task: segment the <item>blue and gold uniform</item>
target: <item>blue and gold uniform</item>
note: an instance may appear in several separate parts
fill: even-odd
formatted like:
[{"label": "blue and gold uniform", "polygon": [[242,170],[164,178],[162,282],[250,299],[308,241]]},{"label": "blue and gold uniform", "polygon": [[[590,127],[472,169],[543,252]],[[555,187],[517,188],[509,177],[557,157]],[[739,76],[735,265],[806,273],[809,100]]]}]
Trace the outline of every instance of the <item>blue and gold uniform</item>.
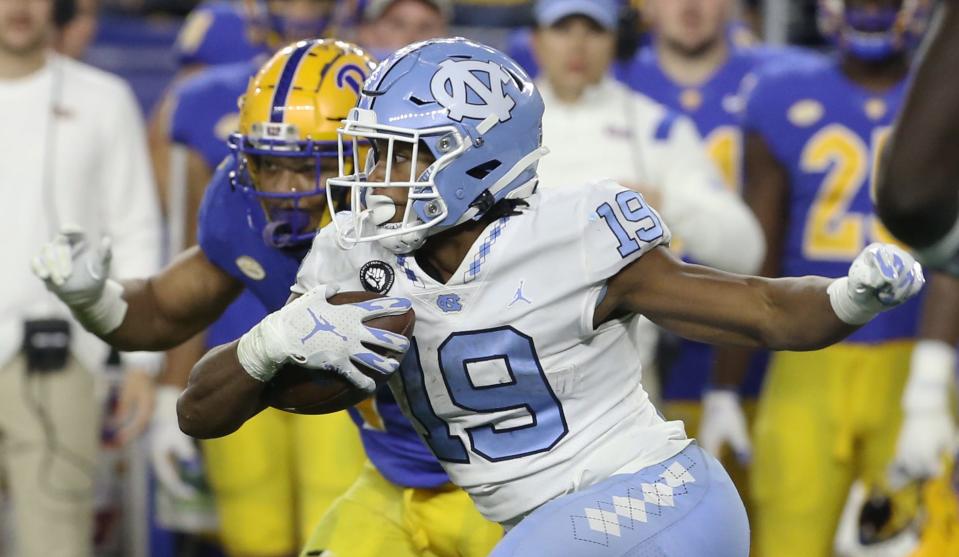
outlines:
[{"label": "blue and gold uniform", "polygon": [[[250,76],[255,72],[256,66],[251,61],[208,68],[183,82],[174,92],[176,103],[171,120],[171,139],[175,142],[197,152],[212,170],[230,153],[225,141],[235,128],[238,121],[236,100],[243,92]],[[246,332],[268,313],[262,303],[250,291],[244,291],[207,330],[206,344],[208,348],[234,340]]]},{"label": "blue and gold uniform", "polygon": [[[209,479],[215,493],[224,544],[230,553],[276,555],[289,554],[297,550],[336,497],[340,496],[356,478],[364,460],[359,440],[345,413],[322,416],[303,416],[267,409],[230,436],[202,443]],[[232,329],[234,336],[241,335],[267,312],[276,310],[286,302],[301,259],[309,246],[284,250],[267,246],[248,220],[255,217],[263,220],[262,212],[252,212],[230,185],[230,173],[236,165],[228,158],[218,169],[206,191],[200,214],[198,236],[200,247],[211,262],[245,285],[247,291],[264,310],[259,317],[249,306],[235,315],[241,325]]]},{"label": "blue and gold uniform", "polygon": [[[918,299],[881,315],[839,344],[816,352],[774,354],[771,360],[756,420],[752,484],[757,512],[755,524],[760,554],[812,557],[831,554],[833,536],[851,481],[858,476],[872,483],[882,482],[893,451],[901,415],[900,401],[918,321]],[[788,175],[788,210],[781,266],[783,276],[820,275],[839,278],[847,272],[850,262],[871,242],[892,240],[875,215],[870,195],[878,157],[901,102],[905,81],[881,93],[870,92],[851,81],[841,72],[837,59],[811,57],[763,68],[747,103],[744,119],[745,131],[759,134]]]},{"label": "blue and gold uniform", "polygon": [[[248,449],[262,455],[243,463],[233,456],[240,447],[227,447],[233,436],[205,445],[205,455],[213,467],[231,468],[219,475],[230,485],[214,485],[218,492],[251,489],[250,505],[238,510],[236,523],[258,541],[298,522],[282,510],[294,508],[288,490],[293,488],[324,504],[346,491],[321,521],[303,552],[315,555],[326,549],[337,555],[409,557],[427,555],[478,557],[487,554],[503,534],[499,526],[482,519],[465,492],[453,487],[437,461],[404,417],[388,389],[382,389],[373,397],[348,411],[360,434],[343,413],[326,416],[299,416],[268,410],[241,427],[276,430],[271,434],[250,436],[262,444]],[[336,127],[352,105],[369,68],[359,52],[343,43],[306,41],[280,51],[251,81],[244,98],[238,134],[230,139],[238,155],[221,164],[207,190],[200,212],[199,244],[210,261],[241,282],[272,312],[285,304],[313,232],[282,202],[296,207],[323,193],[322,176],[318,176],[316,190],[293,194],[265,192],[255,186],[256,162],[261,156],[316,156],[317,169],[335,149]],[[319,504],[312,504],[297,516],[301,534],[316,526]],[[269,486],[275,473],[283,483],[287,464],[298,472],[300,485]],[[360,474],[348,491],[343,483]],[[328,211],[320,224],[329,222]],[[363,447],[369,460],[364,466]]]},{"label": "blue and gold uniform", "polygon": [[[266,411],[231,436],[219,440],[203,442],[206,474],[215,492],[222,544],[232,553],[261,555],[281,554],[293,552],[309,532],[313,521],[323,514],[330,501],[345,489],[353,477],[345,477],[338,484],[310,491],[304,487],[302,497],[294,497],[294,490],[301,490],[290,471],[295,467],[288,457],[294,453],[279,446],[279,441],[289,439],[281,432],[310,430],[306,427],[292,428],[284,422],[302,421],[296,417],[284,415],[277,411]],[[255,61],[246,60],[207,67],[182,82],[174,91],[175,105],[171,119],[171,140],[197,153],[211,170],[229,154],[227,138],[236,130],[239,120],[237,101],[259,66]],[[268,313],[265,303],[250,289],[245,289],[217,321],[208,328],[205,342],[208,348],[232,341],[241,336]],[[200,47],[212,38],[206,35],[190,60],[207,51]],[[265,462],[266,455],[283,454],[283,459]],[[297,508],[296,501],[313,502],[312,508]],[[218,172],[209,188],[225,178]],[[317,474],[329,473],[329,468],[321,468]],[[217,31],[217,27],[211,25],[209,32]]]}]

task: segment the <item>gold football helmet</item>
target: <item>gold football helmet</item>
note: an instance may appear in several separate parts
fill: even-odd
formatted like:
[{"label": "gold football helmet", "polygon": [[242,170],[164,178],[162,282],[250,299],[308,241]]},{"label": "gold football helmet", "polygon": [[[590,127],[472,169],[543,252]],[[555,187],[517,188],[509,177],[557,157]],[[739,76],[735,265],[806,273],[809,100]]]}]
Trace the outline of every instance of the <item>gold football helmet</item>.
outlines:
[{"label": "gold football helmet", "polygon": [[232,183],[250,203],[252,223],[261,225],[265,242],[276,247],[289,247],[310,241],[318,228],[330,222],[331,214],[325,203],[325,175],[336,175],[338,163],[337,128],[357,101],[362,84],[376,64],[364,51],[349,43],[333,40],[310,40],[295,43],[280,50],[250,80],[246,93],[240,99],[239,130],[230,137],[230,146],[236,160]]}]

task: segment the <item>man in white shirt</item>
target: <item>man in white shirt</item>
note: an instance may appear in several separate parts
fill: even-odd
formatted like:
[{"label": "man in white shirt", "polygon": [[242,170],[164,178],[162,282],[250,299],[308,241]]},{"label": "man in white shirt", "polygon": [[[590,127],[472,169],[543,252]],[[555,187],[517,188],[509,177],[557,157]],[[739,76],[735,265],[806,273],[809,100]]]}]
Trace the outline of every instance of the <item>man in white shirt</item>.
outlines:
[{"label": "man in white shirt", "polygon": [[[615,48],[618,7],[616,0],[540,0],[535,7],[537,26],[533,36],[534,54],[542,71],[536,83],[544,99],[543,144],[552,151],[539,163],[539,174],[544,187],[581,184],[602,175],[642,192],[649,202],[659,209],[686,253],[700,263],[732,272],[755,273],[765,253],[764,240],[756,218],[739,198],[722,186],[722,179],[707,155],[693,122],[615,81],[610,74]],[[633,333],[648,370],[651,363],[657,334],[648,320],[638,318]],[[649,391],[651,387],[652,374],[643,378]]]},{"label": "man in white shirt", "polygon": [[[48,50],[54,39],[53,0],[12,0],[0,2],[0,185],[4,200],[4,217],[0,222],[3,288],[0,292],[0,447],[15,514],[18,555],[90,555],[92,548],[92,504],[94,467],[101,436],[101,403],[97,400],[93,372],[103,367],[108,347],[72,320],[69,312],[29,271],[31,258],[62,226],[82,230],[98,240],[108,236],[114,239],[114,266],[119,276],[140,276],[158,269],[160,244],[159,219],[139,112],[129,88],[119,80]],[[153,356],[137,355],[123,363],[141,370],[125,373],[117,412],[103,428],[117,444],[130,440],[145,426],[153,407],[153,384],[148,371],[158,364]]]}]

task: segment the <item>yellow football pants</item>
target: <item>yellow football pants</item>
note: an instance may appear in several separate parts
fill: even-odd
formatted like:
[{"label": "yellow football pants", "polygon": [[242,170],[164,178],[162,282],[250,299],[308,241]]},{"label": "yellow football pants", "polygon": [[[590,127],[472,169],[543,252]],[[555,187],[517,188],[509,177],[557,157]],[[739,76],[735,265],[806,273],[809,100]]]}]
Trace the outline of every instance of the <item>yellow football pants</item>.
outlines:
[{"label": "yellow football pants", "polygon": [[368,462],[358,479],[345,495],[338,500],[323,518],[301,554],[301,557],[315,557],[329,555],[342,557],[486,557],[504,534],[500,526],[483,518],[465,492],[451,485],[438,489],[416,489],[399,487],[387,480]]},{"label": "yellow football pants", "polygon": [[952,476],[959,471],[953,467],[952,463],[950,458],[949,466],[945,467],[946,472],[923,486],[923,499],[925,503],[925,521],[920,542],[920,547],[909,557],[930,557],[959,556],[959,495],[951,483],[956,479]]},{"label": "yellow football pants", "polygon": [[202,443],[207,474],[214,493],[221,526],[221,538],[225,550],[230,556],[257,557],[295,555],[315,525],[337,497],[344,493],[358,476],[365,458],[357,430],[346,412],[317,416],[296,415],[269,408],[246,423],[235,434]]},{"label": "yellow football pants", "polygon": [[751,476],[755,510],[753,526],[760,555],[780,557],[827,557],[831,556],[835,531],[851,484],[857,476],[872,484],[884,482],[888,464],[893,456],[901,418],[900,398],[908,373],[912,342],[903,341],[876,345],[839,344],[820,351],[799,353],[789,352],[777,353],[772,358],[759,404],[754,435],[754,462]]}]

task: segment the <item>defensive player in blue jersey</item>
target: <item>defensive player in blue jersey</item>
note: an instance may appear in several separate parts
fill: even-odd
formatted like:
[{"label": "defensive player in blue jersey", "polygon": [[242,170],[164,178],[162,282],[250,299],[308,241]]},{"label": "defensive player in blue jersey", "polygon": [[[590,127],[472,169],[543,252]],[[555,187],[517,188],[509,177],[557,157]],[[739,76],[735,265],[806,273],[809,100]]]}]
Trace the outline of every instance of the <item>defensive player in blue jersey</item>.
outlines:
[{"label": "defensive player in blue jersey", "polygon": [[[207,67],[197,71],[196,63],[186,69],[192,74],[176,84],[156,116],[158,137],[152,143],[158,183],[171,194],[171,237],[174,251],[194,244],[198,206],[215,167],[229,154],[226,139],[238,126],[237,100],[270,51],[296,39],[323,36],[333,23],[336,5],[332,0],[254,1],[233,6],[199,9],[200,21],[187,28],[179,41],[184,62],[208,61]],[[222,544],[230,553],[246,555],[283,554],[297,549],[332,500],[352,483],[362,463],[362,450],[345,415],[322,417],[292,417],[270,412],[229,438],[203,444],[206,475],[215,495]],[[163,486],[176,495],[189,496],[191,489],[178,473],[178,462],[196,459],[194,444],[177,430],[173,414],[175,398],[189,369],[207,348],[240,336],[267,311],[264,306],[249,290],[244,290],[207,331],[167,353],[167,373],[160,379],[165,386],[158,391],[158,408],[151,439],[154,469]],[[254,460],[235,456],[263,452],[268,440],[286,437],[286,432],[306,429],[339,436],[347,449],[356,455],[352,469],[345,465],[335,473],[309,454],[306,445],[289,454],[301,454],[317,463],[312,468],[296,467],[314,473],[297,481],[292,462],[275,461],[268,481],[262,481],[262,467]],[[281,527],[253,528],[265,506],[283,506],[286,512],[269,514],[273,523],[287,528],[282,536],[273,534]],[[210,25],[200,41],[191,27],[202,26],[204,10],[232,24]],[[295,491],[297,482],[311,486],[309,490]]]},{"label": "defensive player in blue jersey", "polygon": [[[335,129],[356,99],[360,86],[373,64],[365,54],[342,42],[310,41],[285,48],[267,63],[251,82],[242,103],[239,132],[231,140],[235,154],[220,166],[206,192],[200,215],[199,246],[187,250],[163,274],[139,285],[131,285],[130,318],[118,330],[132,342],[156,349],[184,339],[214,320],[240,289],[247,288],[271,311],[282,306],[317,227],[330,219],[322,182],[337,170]],[[481,518],[463,492],[452,487],[445,473],[402,415],[388,390],[351,411],[370,461],[351,490],[324,519],[305,551],[316,555],[325,548],[339,555],[374,557],[385,554],[414,557],[426,555],[479,557],[486,554],[502,534],[500,527]],[[296,489],[308,492],[327,481],[316,474],[333,474],[351,465],[351,444],[326,432],[294,427],[292,434],[269,437],[267,450],[249,451],[225,464],[235,468],[251,465],[261,485],[243,485],[252,492],[269,491],[275,470],[284,468],[290,443],[298,446],[302,459],[294,464],[306,474],[305,484]],[[253,537],[278,539],[286,545],[296,519],[286,514],[289,502],[261,492],[263,502],[253,516],[243,517]],[[372,272],[368,285],[373,291],[385,287]],[[269,420],[287,421],[296,416],[275,411]],[[346,433],[357,436],[351,423]]]},{"label": "defensive player in blue jersey", "polygon": [[[193,225],[204,189],[213,169],[227,153],[226,137],[238,127],[239,115],[236,101],[263,60],[259,57],[208,69],[182,83],[175,91],[175,107],[170,118],[170,138],[183,161],[179,174],[187,192],[187,223]],[[225,540],[229,546],[254,549],[268,544],[261,529],[251,526],[251,518],[267,501],[245,486],[256,483],[265,494],[267,483],[258,481],[259,467],[234,463],[237,454],[246,454],[263,446],[266,440],[285,437],[284,431],[314,429],[313,434],[330,437],[326,427],[344,439],[342,453],[351,450],[360,458],[360,444],[351,441],[353,426],[345,416],[287,416],[270,411],[232,436],[203,444],[208,473],[215,491]],[[294,1],[246,2],[247,34],[266,51],[297,38],[340,32],[351,3],[339,1],[334,8],[329,0],[302,0]],[[421,40],[446,27],[450,6],[430,0],[383,0],[367,5],[365,30],[377,33],[376,46],[395,49],[412,40]],[[184,363],[178,367],[186,373],[206,348],[236,338],[264,315],[263,304],[246,289],[208,332],[204,342],[192,342],[169,353],[168,360]],[[315,519],[336,495],[347,487],[357,473],[341,463],[331,470],[322,459],[314,456],[307,483],[315,487],[308,498],[310,512],[298,512],[300,536],[306,536]],[[166,419],[161,429],[167,433],[153,438],[168,447],[155,446],[154,455],[189,453],[189,446],[172,419]],[[166,484],[181,485],[162,457],[156,467]],[[163,389],[163,404],[172,418],[173,389]],[[281,473],[273,474],[276,490],[289,490]],[[386,528],[370,528],[382,533],[381,539],[389,539],[397,531]],[[334,531],[324,528],[318,542],[322,544]],[[298,446],[296,452],[311,455],[310,445]],[[343,520],[339,531],[353,532]],[[186,235],[187,246],[193,242],[192,229]],[[299,496],[286,505],[292,509]]]},{"label": "defensive player in blue jersey", "polygon": [[[748,530],[742,504],[721,466],[686,438],[679,422],[666,422],[654,410],[641,387],[636,351],[625,326],[639,312],[682,334],[712,341],[784,349],[810,349],[836,342],[882,311],[912,297],[922,284],[921,271],[909,255],[892,245],[874,244],[863,251],[844,278],[765,279],[733,275],[679,262],[665,248],[669,229],[639,195],[606,179],[574,188],[537,190],[536,165],[547,151],[541,144],[542,99],[526,73],[500,52],[461,38],[413,44],[383,62],[363,86],[360,102],[341,126],[340,177],[328,180],[328,196],[334,204],[336,187],[351,193],[350,207],[317,235],[292,289],[296,296],[236,342],[211,351],[195,368],[177,411],[184,431],[200,437],[226,434],[260,411],[264,385],[288,360],[343,377],[367,393],[376,383],[353,364],[356,360],[385,375],[400,370],[390,383],[398,402],[456,484],[464,486],[485,516],[512,528],[493,555],[744,557],[748,552]],[[99,258],[80,253],[47,279],[52,289],[75,302],[72,309],[89,318],[107,312],[109,320],[96,319],[102,335],[122,343],[124,285],[89,279],[83,268]],[[360,304],[330,305],[325,298],[333,291],[363,289],[370,266],[394,271],[388,297]],[[366,318],[407,312],[412,306],[418,315],[412,340],[362,324]],[[393,351],[397,359],[371,353],[366,342]],[[364,168],[359,148],[367,140],[374,146]],[[316,327],[320,314],[329,328]]]},{"label": "defensive player in blue jersey", "polygon": [[[840,275],[865,244],[892,239],[875,214],[869,195],[879,155],[901,102],[909,69],[908,47],[915,3],[888,0],[852,0],[821,3],[820,19],[828,35],[837,40],[838,54],[833,58],[795,58],[763,69],[750,95],[745,112],[745,195],[763,224],[769,248],[763,271],[770,276]],[[757,415],[752,480],[759,552],[764,555],[813,557],[831,555],[834,532],[851,482],[858,476],[872,486],[882,486],[893,454],[902,413],[900,401],[910,368],[910,360],[917,331],[918,303],[913,300],[895,313],[883,315],[836,346],[816,352],[775,354],[772,358]]]}]

